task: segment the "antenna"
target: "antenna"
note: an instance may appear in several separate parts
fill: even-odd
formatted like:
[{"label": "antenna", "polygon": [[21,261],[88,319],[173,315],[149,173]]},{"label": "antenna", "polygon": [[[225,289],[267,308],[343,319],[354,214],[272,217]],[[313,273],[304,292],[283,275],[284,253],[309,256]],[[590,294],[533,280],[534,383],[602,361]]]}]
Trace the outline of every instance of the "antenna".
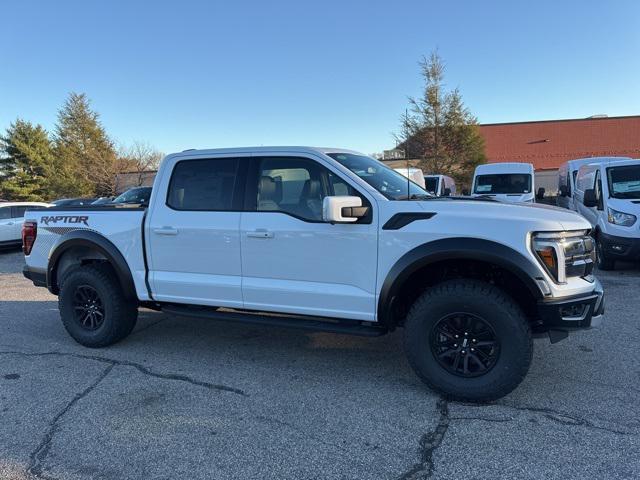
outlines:
[{"label": "antenna", "polygon": [[404,151],[406,163],[407,185],[407,200],[411,199],[410,198],[410,181],[409,174],[410,176],[409,164],[409,160],[407,152],[408,141],[409,139],[408,115],[408,111],[409,110],[405,109],[405,120],[404,124],[405,133],[404,131],[405,140]]}]

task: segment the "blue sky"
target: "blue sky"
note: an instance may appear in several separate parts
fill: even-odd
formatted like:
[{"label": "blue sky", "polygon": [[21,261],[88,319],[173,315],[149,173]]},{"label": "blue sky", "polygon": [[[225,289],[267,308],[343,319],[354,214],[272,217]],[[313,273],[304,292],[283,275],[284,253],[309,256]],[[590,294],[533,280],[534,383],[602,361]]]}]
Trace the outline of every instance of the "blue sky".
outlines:
[{"label": "blue sky", "polygon": [[188,148],[297,144],[347,147],[371,153],[393,146],[392,132],[396,131],[408,96],[421,93],[418,59],[436,47],[447,64],[447,86],[460,88],[467,105],[482,123],[580,117],[604,113],[611,115],[640,115],[640,1],[447,1],[228,1],[224,2],[162,1],[23,1],[4,2],[0,35],[0,131],[18,116],[53,129],[56,113],[69,91],[86,92],[112,138],[122,144],[143,139],[167,153]]}]

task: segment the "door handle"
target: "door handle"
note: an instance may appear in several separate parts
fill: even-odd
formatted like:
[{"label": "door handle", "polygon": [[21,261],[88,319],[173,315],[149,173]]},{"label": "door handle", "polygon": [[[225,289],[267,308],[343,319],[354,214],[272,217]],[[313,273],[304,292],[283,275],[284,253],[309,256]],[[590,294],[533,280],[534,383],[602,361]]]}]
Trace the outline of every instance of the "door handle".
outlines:
[{"label": "door handle", "polygon": [[5,225],[14,225],[14,222],[9,222]]},{"label": "door handle", "polygon": [[170,236],[177,235],[178,233],[178,229],[171,227],[162,227],[160,228],[155,228],[154,227],[153,232],[159,235],[165,235]]},{"label": "door handle", "polygon": [[265,229],[255,229],[257,230],[246,232],[246,236],[250,238],[259,238],[264,239],[273,238],[274,236],[273,232],[271,232]]}]

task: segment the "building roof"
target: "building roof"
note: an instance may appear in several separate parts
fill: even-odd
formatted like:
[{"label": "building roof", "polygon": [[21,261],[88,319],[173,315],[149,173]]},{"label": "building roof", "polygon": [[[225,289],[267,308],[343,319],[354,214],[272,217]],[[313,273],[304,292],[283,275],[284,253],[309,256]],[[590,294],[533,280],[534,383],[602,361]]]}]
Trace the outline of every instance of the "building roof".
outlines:
[{"label": "building roof", "polygon": [[479,126],[480,132],[485,140],[487,158],[489,162],[522,162],[533,163],[535,170],[556,169],[564,162],[573,159],[596,156],[623,156],[640,158],[640,115],[619,117],[594,117],[583,119],[574,119],[485,124]]}]

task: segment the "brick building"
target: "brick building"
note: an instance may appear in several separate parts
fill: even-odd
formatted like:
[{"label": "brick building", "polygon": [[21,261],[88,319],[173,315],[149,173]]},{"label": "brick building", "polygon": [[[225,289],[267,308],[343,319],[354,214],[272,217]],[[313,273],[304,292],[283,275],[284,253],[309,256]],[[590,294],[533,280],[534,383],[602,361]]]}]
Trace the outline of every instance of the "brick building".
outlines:
[{"label": "brick building", "polygon": [[506,162],[521,162],[532,163],[536,171],[536,187],[545,187],[548,193],[554,195],[557,191],[557,170],[562,163],[571,159],[600,156],[625,156],[640,159],[640,116],[615,117],[597,116],[581,119],[556,120],[491,124],[480,124],[480,131],[485,141],[487,159],[489,163]]}]

